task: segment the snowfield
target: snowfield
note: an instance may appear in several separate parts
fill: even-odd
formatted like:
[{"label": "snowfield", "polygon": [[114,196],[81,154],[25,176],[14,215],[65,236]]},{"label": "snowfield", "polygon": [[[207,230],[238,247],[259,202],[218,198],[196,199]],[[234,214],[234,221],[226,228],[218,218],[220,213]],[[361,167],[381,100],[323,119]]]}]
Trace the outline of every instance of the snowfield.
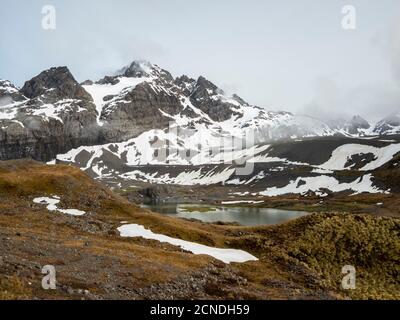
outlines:
[{"label": "snowfield", "polygon": [[[217,140],[208,139],[209,147],[204,150],[196,150],[198,155],[186,157],[185,150],[194,149],[194,142],[193,137],[187,141],[171,132],[166,132],[162,130],[151,130],[125,142],[95,146],[84,146],[70,151],[63,155],[59,155],[56,159],[66,162],[74,163],[82,151],[89,155],[87,163],[81,165],[82,171],[90,170],[100,179],[113,176],[125,181],[138,181],[156,184],[201,185],[223,184],[230,185],[248,185],[267,178],[272,174],[279,172],[285,175],[285,171],[288,166],[307,166],[311,168],[311,173],[320,175],[316,177],[300,177],[281,188],[269,188],[260,194],[272,196],[293,193],[303,194],[310,190],[315,192],[324,187],[333,192],[352,190],[356,193],[368,192],[373,193],[387,192],[374,187],[371,175],[367,175],[350,183],[341,183],[335,178],[331,176],[335,170],[349,170],[353,168],[354,163],[347,164],[353,155],[373,155],[369,163],[364,162],[359,170],[366,171],[377,169],[392,159],[400,150],[400,143],[395,143],[379,148],[367,145],[350,143],[342,145],[333,150],[330,159],[321,165],[311,165],[305,162],[291,161],[287,159],[269,155],[271,145],[257,145],[241,150],[234,151],[221,149],[213,153],[209,152],[212,143],[217,143]],[[264,163],[273,164],[268,169],[252,174],[240,176],[235,166],[228,166],[221,168],[210,166],[231,163],[235,161],[241,169],[243,160],[254,166]],[[157,147],[150,143],[157,137],[162,144],[168,142],[176,152],[168,154],[164,159],[153,155]],[[135,167],[132,171],[118,172],[108,166],[105,154],[112,154],[121,163]],[[181,172],[176,168],[170,172],[146,172],[146,168],[140,168],[149,164],[167,166],[183,166]],[[199,131],[194,135],[200,135],[203,131]],[[196,168],[189,167],[196,164]]]},{"label": "snowfield", "polygon": [[92,97],[98,114],[97,119],[99,127],[104,124],[100,120],[101,115],[103,111],[103,107],[111,101],[106,102],[102,99],[107,96],[117,96],[122,93],[133,89],[139,84],[145,82],[149,82],[154,79],[151,77],[133,78],[123,77],[119,77],[119,81],[116,85],[108,84],[103,84],[83,85],[83,87]]},{"label": "snowfield", "polygon": [[56,205],[60,202],[60,198],[57,196],[53,196],[52,198],[48,197],[41,197],[33,199],[33,202],[37,204],[47,205],[47,210],[51,211],[55,211],[70,215],[76,216],[80,216],[86,214],[86,212],[80,210],[74,209],[59,209]]},{"label": "snowfield", "polygon": [[126,173],[121,175],[122,178],[129,180],[134,180],[153,183],[162,184],[194,185],[208,185],[221,183],[225,183],[236,170],[228,168],[220,172],[215,172],[214,170],[210,170],[205,172],[201,169],[191,171],[187,172],[182,172],[176,177],[171,177],[167,174],[159,176],[157,176],[157,173],[151,174],[147,174],[137,170],[132,172]]},{"label": "snowfield", "polygon": [[[96,179],[114,179],[123,184],[136,181],[157,184],[200,185],[225,184],[234,187],[240,185],[259,186],[264,183],[256,192],[274,184],[268,183],[268,178],[280,180],[279,186],[286,185],[282,188],[270,188],[264,192],[273,194],[292,191],[300,193],[315,189],[326,188],[332,191],[350,189],[356,192],[378,192],[367,176],[351,183],[340,183],[333,177],[335,170],[356,170],[367,171],[376,169],[388,162],[400,151],[400,144],[394,140],[384,148],[373,147],[377,145],[386,145],[385,141],[368,143],[370,139],[380,139],[376,136],[363,138],[367,131],[350,134],[346,126],[339,128],[312,117],[283,111],[274,112],[252,105],[235,95],[229,95],[200,76],[198,80],[186,78],[182,83],[158,66],[144,61],[135,61],[109,78],[82,87],[92,96],[97,112],[97,123],[103,129],[107,129],[107,115],[116,114],[134,101],[130,92],[144,82],[147,90],[154,91],[156,97],[161,92],[175,98],[174,109],[164,108],[162,103],[151,110],[162,117],[166,127],[148,130],[147,126],[141,130],[126,136],[134,137],[121,142],[79,147],[57,156],[56,160],[77,165]],[[349,139],[342,145],[336,142],[320,151],[327,154],[313,156],[320,150],[308,150],[303,156],[301,146],[290,151],[290,142],[303,143],[307,149],[307,137],[331,137],[338,134]],[[46,119],[54,118],[61,122],[61,111],[77,104],[72,101],[63,100],[53,105],[44,105],[31,112]],[[218,106],[218,102],[226,104],[227,116],[215,115],[207,104]],[[0,108],[0,116],[9,119],[16,115],[8,107],[4,110]],[[301,178],[299,171],[304,170],[320,177]],[[289,142],[288,146],[275,148],[275,141]],[[302,179],[302,187],[295,184]],[[295,172],[296,167],[305,167]],[[253,172],[252,168],[261,169]],[[371,128],[371,135],[375,134]]]},{"label": "snowfield", "polygon": [[320,189],[327,189],[333,192],[339,192],[348,190],[352,190],[354,194],[359,194],[364,192],[373,193],[387,193],[389,191],[381,190],[374,186],[371,180],[372,176],[371,174],[367,174],[349,183],[341,183],[333,177],[323,175],[315,177],[300,177],[290,183],[284,187],[280,188],[275,187],[269,188],[259,194],[266,196],[276,196],[288,194],[300,194],[305,195],[309,190],[321,195],[325,195],[327,194]]},{"label": "snowfield", "polygon": [[237,200],[239,201],[224,201],[220,203],[223,205],[240,204],[258,204],[266,202],[262,200],[263,201],[246,200],[241,200],[243,201]]},{"label": "snowfield", "polygon": [[122,237],[142,237],[146,239],[155,240],[171,244],[198,255],[208,255],[228,264],[234,262],[241,263],[249,261],[257,261],[258,259],[245,251],[233,249],[226,249],[211,247],[196,243],[174,238],[160,234],[155,233],[141,225],[135,224],[127,224],[117,228]]},{"label": "snowfield", "polygon": [[[95,159],[100,157],[104,151],[110,152],[120,159],[126,158],[126,164],[131,166],[155,164],[182,165],[197,165],[241,162],[245,159],[250,159],[268,149],[269,145],[253,146],[239,150],[232,150],[232,145],[227,142],[226,149],[219,149],[223,144],[223,137],[218,137],[211,132],[199,130],[188,136],[180,135],[175,133],[162,130],[149,130],[136,137],[125,142],[91,146],[83,146],[73,149],[66,153],[57,156],[58,160],[69,162],[74,162],[77,156],[82,152],[87,152],[91,154],[91,158],[89,161],[89,166],[93,163]],[[167,144],[169,147],[169,154],[155,153],[156,150],[162,150]]]},{"label": "snowfield", "polygon": [[392,144],[381,148],[377,148],[372,146],[357,144],[346,144],[341,146],[334,150],[331,157],[328,161],[323,164],[318,166],[319,168],[329,170],[348,170],[352,167],[345,167],[345,165],[350,158],[354,155],[368,154],[370,153],[374,155],[374,160],[364,166],[360,170],[367,171],[376,169],[380,167],[392,159],[394,155],[400,152],[400,144]]}]

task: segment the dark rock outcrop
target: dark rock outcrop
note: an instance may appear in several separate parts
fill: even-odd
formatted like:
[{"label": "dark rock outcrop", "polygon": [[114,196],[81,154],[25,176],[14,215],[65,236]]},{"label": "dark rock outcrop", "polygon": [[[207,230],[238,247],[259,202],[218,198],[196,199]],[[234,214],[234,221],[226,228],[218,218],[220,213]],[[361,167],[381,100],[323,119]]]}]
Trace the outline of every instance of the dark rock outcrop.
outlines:
[{"label": "dark rock outcrop", "polygon": [[74,78],[66,67],[48,69],[26,83],[20,91],[13,90],[13,99],[21,102],[16,105],[3,107],[13,112],[14,116],[7,119],[0,119],[0,159],[4,160],[24,158],[31,158],[42,161],[48,161],[54,159],[56,155],[82,145],[97,144],[101,141],[96,121],[97,121],[96,107],[93,103],[92,98]]},{"label": "dark rock outcrop", "polygon": [[145,82],[138,85],[131,91],[105,105],[100,119],[105,122],[102,130],[105,140],[112,142],[119,141],[135,137],[145,131],[152,129],[162,129],[167,127],[171,119],[162,112],[172,115],[177,114],[182,108],[179,99],[174,95],[170,95],[163,91],[158,92],[154,91],[150,84]]},{"label": "dark rock outcrop", "polygon": [[146,61],[137,60],[139,61],[134,61],[128,66],[119,71],[117,74],[122,76],[135,78],[150,77],[155,77],[165,82],[173,82],[174,80],[171,74],[167,71],[163,69]]},{"label": "dark rock outcrop", "polygon": [[359,130],[368,129],[371,127],[369,123],[363,118],[360,116],[354,116],[348,123],[346,127],[347,131],[351,134],[357,134],[361,131]]},{"label": "dark rock outcrop", "polygon": [[224,121],[232,117],[235,112],[236,105],[228,102],[224,102],[220,99],[218,95],[223,94],[223,91],[214,84],[203,77],[199,77],[195,85],[193,90],[190,95],[190,99],[192,104],[210,116],[211,119],[215,121]]},{"label": "dark rock outcrop", "polygon": [[42,72],[37,76],[26,82],[21,89],[21,93],[31,99],[35,98],[49,92],[53,88],[51,96],[58,99],[80,99],[90,101],[93,99],[74,78],[67,67],[56,67]]},{"label": "dark rock outcrop", "polygon": [[[174,79],[170,73],[158,66],[145,61],[134,61],[129,65],[112,75],[106,76],[96,82],[88,80],[79,85],[67,67],[57,67],[44,71],[24,84],[20,90],[7,81],[0,81],[0,159],[32,158],[43,161],[53,160],[57,154],[64,153],[79,146],[121,142],[138,136],[151,129],[166,129],[172,121],[176,120],[186,130],[196,129],[200,124],[212,130],[214,135],[229,134],[229,128],[219,123],[232,118],[234,129],[246,131],[256,129],[255,141],[260,142],[297,137],[333,135],[334,129],[317,119],[296,119],[295,115],[284,112],[268,112],[262,108],[252,106],[236,95],[228,96],[212,82],[201,76],[196,80],[184,75]],[[370,126],[362,117],[355,117],[349,122],[344,122],[337,131],[343,135],[343,130],[356,134]],[[184,132],[186,136],[190,133]]]}]

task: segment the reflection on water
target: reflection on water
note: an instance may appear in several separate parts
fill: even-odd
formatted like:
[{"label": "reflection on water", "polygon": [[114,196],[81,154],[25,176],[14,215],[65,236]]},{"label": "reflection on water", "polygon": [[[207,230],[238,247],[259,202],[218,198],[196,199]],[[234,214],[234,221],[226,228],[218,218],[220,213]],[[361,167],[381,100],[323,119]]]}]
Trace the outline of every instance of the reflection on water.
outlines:
[{"label": "reflection on water", "polygon": [[243,225],[251,226],[262,225],[268,225],[281,223],[307,214],[306,212],[282,210],[278,209],[266,208],[242,207],[228,207],[208,205],[186,204],[153,204],[151,205],[143,205],[143,207],[159,213],[180,218],[195,219],[205,222],[215,222],[219,221],[224,222],[237,222]]}]

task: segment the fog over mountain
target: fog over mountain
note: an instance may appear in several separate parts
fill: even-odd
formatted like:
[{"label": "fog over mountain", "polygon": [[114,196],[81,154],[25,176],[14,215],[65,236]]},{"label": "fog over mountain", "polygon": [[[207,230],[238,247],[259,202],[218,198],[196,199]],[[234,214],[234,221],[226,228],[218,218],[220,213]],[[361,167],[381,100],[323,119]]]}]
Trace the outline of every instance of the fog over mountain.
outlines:
[{"label": "fog over mountain", "polygon": [[[187,4],[180,1],[154,1],[150,2],[120,0],[117,6],[107,1],[81,1],[73,0],[66,3],[55,1],[40,1],[22,2],[6,0],[2,4],[9,9],[0,11],[0,32],[2,43],[0,53],[0,78],[9,80],[18,86],[43,70],[56,66],[68,66],[78,81],[100,78],[137,59],[146,59],[166,68],[175,76],[186,74],[193,78],[203,75],[220,86],[228,93],[237,93],[251,103],[273,111],[283,110],[301,114],[306,114],[327,120],[344,118],[348,119],[357,113],[373,123],[400,109],[400,29],[398,21],[400,14],[400,3],[395,0],[385,0],[377,2],[353,1],[357,16],[356,30],[344,30],[341,25],[343,1],[335,0],[324,3],[313,0],[305,0],[300,3],[289,1],[259,1],[249,4],[242,1],[205,1]],[[52,5],[56,8],[57,25],[56,30],[44,31],[41,25],[42,5]]]}]

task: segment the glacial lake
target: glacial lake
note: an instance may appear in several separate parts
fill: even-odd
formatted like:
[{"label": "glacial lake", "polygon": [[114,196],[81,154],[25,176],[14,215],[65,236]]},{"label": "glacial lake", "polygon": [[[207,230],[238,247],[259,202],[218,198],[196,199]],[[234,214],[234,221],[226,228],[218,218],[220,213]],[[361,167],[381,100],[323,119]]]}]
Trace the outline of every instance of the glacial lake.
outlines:
[{"label": "glacial lake", "polygon": [[159,213],[178,218],[195,219],[205,222],[216,222],[220,221],[225,223],[234,222],[247,226],[268,225],[277,224],[309,214],[307,212],[283,210],[279,209],[231,206],[213,205],[185,204],[176,204],[164,203],[162,204],[158,204],[142,205],[142,207],[150,210]]}]

